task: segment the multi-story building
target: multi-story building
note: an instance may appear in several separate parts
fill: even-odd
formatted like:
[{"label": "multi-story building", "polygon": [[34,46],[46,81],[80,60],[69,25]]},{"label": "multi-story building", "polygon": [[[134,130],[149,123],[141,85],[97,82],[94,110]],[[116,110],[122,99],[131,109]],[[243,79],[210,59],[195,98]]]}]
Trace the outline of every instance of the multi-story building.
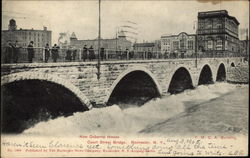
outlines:
[{"label": "multi-story building", "polygon": [[161,52],[164,53],[172,54],[173,53],[179,54],[183,53],[186,55],[191,55],[195,53],[195,47],[196,35],[194,34],[188,34],[184,32],[181,32],[181,33],[177,35],[173,35],[161,36]]},{"label": "multi-story building", "polygon": [[[132,42],[126,39],[126,37],[123,31],[120,31],[117,38],[109,39],[101,39],[100,41],[101,47],[105,48],[107,50],[124,50],[129,49],[129,51],[132,47]],[[78,40],[74,32],[73,32],[70,38],[70,46],[74,47],[75,48],[83,48],[85,44],[88,47],[92,46],[95,49],[93,50],[97,50],[98,48],[98,39],[86,40]]]},{"label": "multi-story building", "polygon": [[147,51],[154,52],[161,51],[161,41],[159,40],[155,40],[154,42],[150,42],[134,43],[133,45],[133,49],[134,51],[143,52]]},{"label": "multi-story building", "polygon": [[197,31],[198,45],[198,50],[206,53],[215,52],[221,52],[238,53],[239,51],[239,46],[238,29],[239,23],[237,19],[234,17],[227,14],[229,13],[225,10],[220,10],[216,11],[198,12],[198,27]]},{"label": "multi-story building", "polygon": [[27,47],[30,41],[33,41],[34,43],[34,47],[44,47],[46,44],[47,42],[51,47],[51,35],[52,31],[47,30],[47,26],[46,28],[45,26],[43,30],[25,29],[19,28],[21,29],[17,29],[16,21],[13,19],[12,18],[9,22],[9,26],[8,30],[2,30],[2,40],[1,42],[2,46],[6,44],[9,40],[12,44],[13,43],[16,41],[18,41],[19,45],[23,47]]}]

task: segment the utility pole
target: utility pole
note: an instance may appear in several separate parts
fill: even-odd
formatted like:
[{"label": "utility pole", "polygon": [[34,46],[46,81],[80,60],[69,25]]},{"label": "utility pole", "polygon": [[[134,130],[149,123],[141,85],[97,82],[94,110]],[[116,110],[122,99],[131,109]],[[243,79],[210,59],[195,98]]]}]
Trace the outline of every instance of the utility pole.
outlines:
[{"label": "utility pole", "polygon": [[99,23],[98,38],[98,57],[97,70],[98,70],[97,74],[97,78],[99,81],[100,77],[100,73],[101,75],[100,70],[100,47],[101,33],[101,16],[100,18],[101,10],[101,0],[99,0]]}]

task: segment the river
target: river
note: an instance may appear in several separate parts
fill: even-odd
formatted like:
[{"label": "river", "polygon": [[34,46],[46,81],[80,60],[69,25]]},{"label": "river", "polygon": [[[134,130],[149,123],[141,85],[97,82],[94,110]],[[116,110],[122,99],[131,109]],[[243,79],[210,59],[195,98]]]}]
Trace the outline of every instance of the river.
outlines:
[{"label": "river", "polygon": [[186,90],[180,94],[166,96],[161,98],[157,98],[150,101],[139,107],[131,106],[125,110],[116,105],[102,108],[95,108],[89,111],[83,112],[75,112],[72,116],[64,117],[59,117],[55,119],[44,122],[41,122],[23,132],[22,135],[64,136],[88,134],[91,133],[106,135],[110,134],[143,135],[164,135],[168,136],[175,135],[189,135],[196,134],[200,135],[209,134],[240,134],[247,135],[248,129],[248,85],[240,85],[221,82],[216,84],[198,86],[196,89],[190,90]]}]

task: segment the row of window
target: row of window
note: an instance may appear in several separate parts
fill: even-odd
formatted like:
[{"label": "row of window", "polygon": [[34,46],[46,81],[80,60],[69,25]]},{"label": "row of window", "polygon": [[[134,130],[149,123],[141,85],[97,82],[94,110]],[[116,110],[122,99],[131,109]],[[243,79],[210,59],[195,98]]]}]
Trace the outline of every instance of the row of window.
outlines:
[{"label": "row of window", "polygon": [[217,40],[215,46],[214,43],[214,41],[210,40],[206,42],[206,47],[204,47],[208,49],[206,50],[214,50],[214,45],[215,47],[215,50],[222,50],[223,44],[222,45],[222,40]]},{"label": "row of window", "polygon": [[40,37],[40,36],[44,37],[46,35],[44,33],[40,33],[39,31],[39,33],[33,32],[18,32],[20,31],[14,33],[17,35],[24,35],[22,36],[27,35],[32,36],[36,36]]},{"label": "row of window", "polygon": [[[186,49],[186,41],[184,40],[180,40],[180,42],[178,41],[173,41],[172,46],[173,44],[173,49],[175,49],[175,50],[180,48],[181,49]],[[194,49],[194,41],[192,41],[188,40],[187,45],[187,49]],[[168,46],[167,47],[168,49],[170,44],[171,43],[167,44]]]}]

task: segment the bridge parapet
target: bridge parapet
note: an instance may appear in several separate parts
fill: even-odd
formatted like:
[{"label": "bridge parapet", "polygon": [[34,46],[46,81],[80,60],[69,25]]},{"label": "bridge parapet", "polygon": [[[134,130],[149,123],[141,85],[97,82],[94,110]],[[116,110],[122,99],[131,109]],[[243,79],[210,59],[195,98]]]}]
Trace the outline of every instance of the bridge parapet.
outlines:
[{"label": "bridge parapet", "polygon": [[[106,104],[109,98],[117,84],[127,75],[132,72],[137,71],[143,72],[149,76],[155,84],[161,96],[162,95],[167,95],[169,86],[172,78],[176,71],[181,67],[185,68],[189,73],[191,77],[193,86],[197,86],[201,71],[204,66],[207,65],[209,66],[212,72],[212,77],[215,82],[219,66],[222,62],[224,64],[226,69],[231,66],[232,61],[235,64],[241,63],[243,58],[201,58],[197,60],[197,68],[195,64],[195,59],[191,58],[187,59],[171,59],[137,60],[115,61],[105,61],[101,62],[100,73],[101,71],[100,79],[98,80],[96,75],[97,71],[96,62],[76,62],[54,63],[31,63],[9,64],[2,64],[1,67],[2,72],[1,74],[2,78],[8,78],[7,76],[14,74],[17,74],[25,72],[25,74],[36,74],[51,75],[55,76],[63,81],[68,82],[77,87],[80,92],[89,100],[98,104]],[[13,80],[9,80],[9,82],[13,82]],[[29,79],[24,77],[23,79]],[[37,79],[42,79],[38,77]]]}]

